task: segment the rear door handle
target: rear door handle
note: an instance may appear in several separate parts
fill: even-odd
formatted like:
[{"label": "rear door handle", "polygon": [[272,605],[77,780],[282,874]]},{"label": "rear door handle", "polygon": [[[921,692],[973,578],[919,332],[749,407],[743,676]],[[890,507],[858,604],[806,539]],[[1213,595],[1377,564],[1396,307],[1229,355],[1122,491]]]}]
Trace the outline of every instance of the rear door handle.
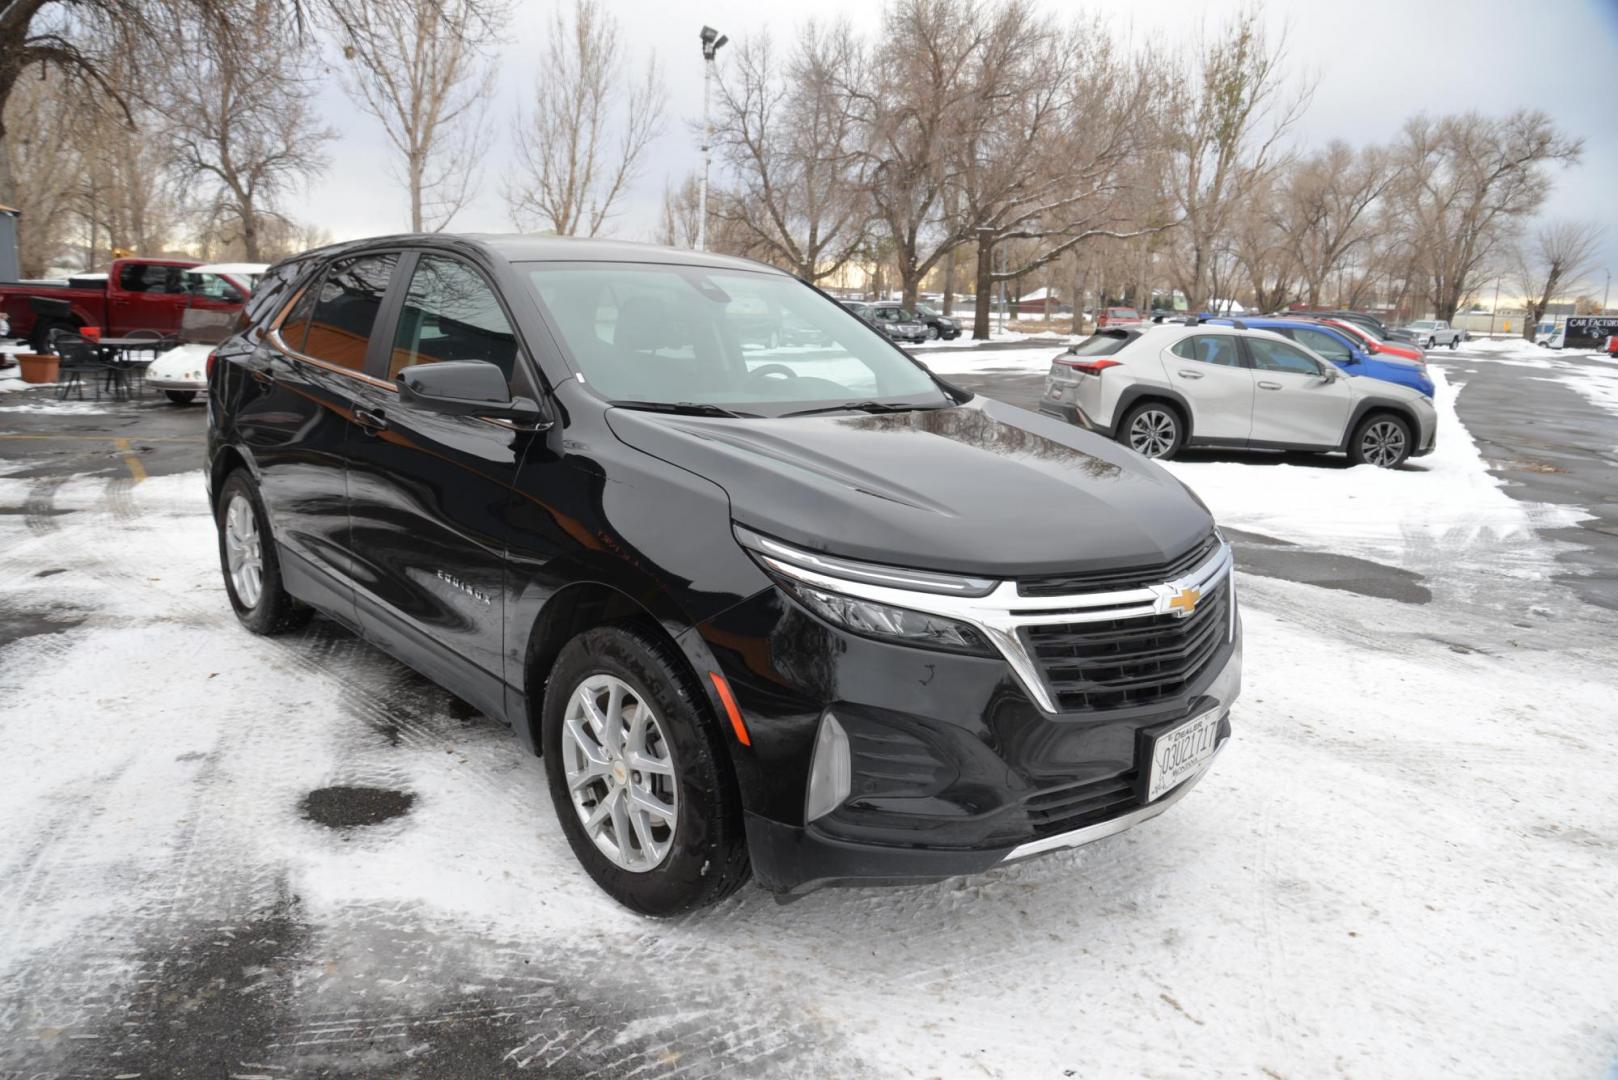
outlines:
[{"label": "rear door handle", "polygon": [[364,409],[356,409],[354,414],[356,423],[363,430],[373,435],[388,429],[388,423],[383,412]]},{"label": "rear door handle", "polygon": [[1283,388],[1282,384],[1266,381],[1259,381],[1256,385],[1260,388],[1270,390],[1278,390]]},{"label": "rear door handle", "polygon": [[1195,380],[1205,377],[1202,373],[1184,370],[1179,370],[1178,375],[1183,378]]}]

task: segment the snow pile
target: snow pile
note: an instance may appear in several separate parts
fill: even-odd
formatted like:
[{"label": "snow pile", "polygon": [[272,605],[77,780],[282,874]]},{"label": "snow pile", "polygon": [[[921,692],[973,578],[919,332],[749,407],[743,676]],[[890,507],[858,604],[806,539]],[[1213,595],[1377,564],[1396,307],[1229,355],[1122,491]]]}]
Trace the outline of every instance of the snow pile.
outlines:
[{"label": "snow pile", "polygon": [[1491,472],[1455,411],[1458,389],[1442,367],[1432,366],[1439,429],[1435,451],[1392,471],[1367,465],[1349,468],[1339,455],[1303,464],[1279,463],[1255,466],[1250,460],[1174,461],[1166,465],[1201,496],[1222,524],[1337,553],[1354,555],[1432,575],[1449,576],[1459,562],[1491,566],[1500,572],[1542,578],[1555,566],[1548,550],[1537,542],[1534,530],[1575,524],[1589,515],[1565,507],[1525,503],[1505,493],[1502,481]]}]

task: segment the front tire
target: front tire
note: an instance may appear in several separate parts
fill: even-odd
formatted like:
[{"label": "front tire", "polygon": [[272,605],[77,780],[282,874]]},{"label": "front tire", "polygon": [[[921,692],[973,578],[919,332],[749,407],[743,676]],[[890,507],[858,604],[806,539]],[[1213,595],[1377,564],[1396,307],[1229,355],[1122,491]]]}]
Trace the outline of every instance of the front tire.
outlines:
[{"label": "front tire", "polygon": [[169,401],[177,405],[184,405],[189,404],[194,401],[197,395],[197,391],[165,390],[165,395]]},{"label": "front tire", "polygon": [[1172,459],[1183,447],[1186,436],[1185,423],[1176,409],[1162,402],[1151,401],[1138,404],[1126,414],[1116,433],[1116,440],[1148,458],[1164,460]]},{"label": "front tire", "polygon": [[664,918],[714,903],[741,887],[750,874],[739,798],[717,729],[681,658],[666,642],[646,631],[630,626],[604,626],[585,632],[565,646],[551,671],[543,709],[541,744],[553,804],[571,849],[590,877],[620,904],[642,914]]},{"label": "front tire", "polygon": [[306,625],[314,612],[294,599],[282,587],[278,555],[256,487],[247,471],[240,468],[228,476],[220,490],[216,510],[221,565],[227,594],[240,622],[253,633],[268,637]]},{"label": "front tire", "polygon": [[1396,468],[1407,460],[1413,448],[1413,440],[1409,424],[1401,418],[1389,413],[1378,413],[1365,417],[1356,427],[1348,447],[1350,460],[1355,464],[1370,464],[1382,468]]}]

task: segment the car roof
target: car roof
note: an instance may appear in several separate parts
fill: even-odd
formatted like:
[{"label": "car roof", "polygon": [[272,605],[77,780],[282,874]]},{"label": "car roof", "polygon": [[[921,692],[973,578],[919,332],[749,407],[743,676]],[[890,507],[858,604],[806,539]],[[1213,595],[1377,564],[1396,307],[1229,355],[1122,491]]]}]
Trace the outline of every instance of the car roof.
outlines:
[{"label": "car roof", "polygon": [[187,268],[186,272],[202,272],[220,274],[261,274],[267,271],[270,264],[264,263],[232,262],[204,264]]},{"label": "car roof", "polygon": [[456,233],[406,233],[373,237],[334,244],[306,253],[310,257],[330,258],[350,251],[382,246],[430,246],[445,249],[471,249],[493,259],[511,263],[553,262],[649,263],[773,273],[788,276],[785,271],[755,260],[657,245],[624,241],[536,234]]}]

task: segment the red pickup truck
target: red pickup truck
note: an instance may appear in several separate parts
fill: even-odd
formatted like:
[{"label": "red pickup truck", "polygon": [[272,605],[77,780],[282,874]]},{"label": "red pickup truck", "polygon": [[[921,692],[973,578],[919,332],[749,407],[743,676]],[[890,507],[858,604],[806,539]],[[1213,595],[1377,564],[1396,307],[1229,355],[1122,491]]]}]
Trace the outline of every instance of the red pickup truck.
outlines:
[{"label": "red pickup truck", "polygon": [[107,274],[88,274],[72,278],[65,285],[32,283],[0,283],[0,306],[9,321],[13,337],[27,338],[36,352],[44,351],[51,329],[59,328],[75,330],[87,326],[101,327],[103,336],[119,336],[138,329],[152,329],[170,333],[178,328],[190,295],[183,270],[202,264],[194,260],[126,258],[114,260]]}]

